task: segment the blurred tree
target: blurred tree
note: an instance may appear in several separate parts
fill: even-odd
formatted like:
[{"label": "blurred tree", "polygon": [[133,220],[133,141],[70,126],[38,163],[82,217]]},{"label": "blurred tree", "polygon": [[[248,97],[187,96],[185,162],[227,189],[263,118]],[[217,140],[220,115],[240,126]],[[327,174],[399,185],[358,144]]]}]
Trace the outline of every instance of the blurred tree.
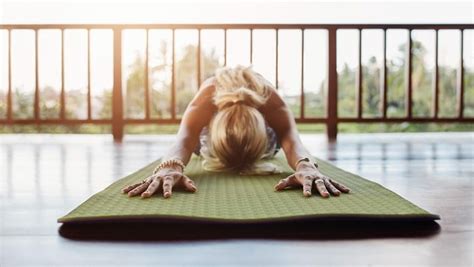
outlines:
[{"label": "blurred tree", "polygon": [[208,78],[212,76],[217,68],[221,67],[222,64],[219,56],[216,50],[213,46],[209,51],[204,50],[202,51],[201,64],[201,80],[203,81]]},{"label": "blurred tree", "polygon": [[0,90],[0,118],[6,118],[7,110],[7,96],[6,92],[2,90],[1,92]]},{"label": "blurred tree", "polygon": [[171,73],[172,69],[171,63],[169,60],[171,55],[171,51],[169,51],[169,44],[164,40],[160,41],[159,53],[156,60],[159,63],[150,67],[150,99],[151,115],[160,118],[171,118],[171,81],[172,77]]},{"label": "blurred tree", "polygon": [[368,63],[362,67],[363,79],[363,99],[364,103],[363,110],[363,115],[372,117],[377,116],[381,114],[380,110],[381,98],[380,90],[381,88],[381,64],[378,62],[376,57],[370,57]]},{"label": "blurred tree", "polygon": [[124,89],[125,89],[123,96],[124,102],[124,116],[127,118],[144,118],[145,95],[144,97],[145,85],[145,61],[141,55],[137,50],[134,60],[132,64],[128,66],[129,72]]},{"label": "blurred tree", "polygon": [[464,86],[465,90],[464,99],[465,106],[464,113],[465,116],[474,117],[474,68],[465,68],[464,71]]},{"label": "blurred tree", "polygon": [[356,74],[355,76],[356,70],[352,69],[345,63],[342,69],[338,74],[338,116],[345,117],[350,117],[355,115],[356,107],[355,98],[356,100]]},{"label": "blurred tree", "polygon": [[12,100],[12,108],[13,116],[14,118],[23,119],[32,118],[33,116],[34,98],[34,94],[33,92],[29,92],[19,89],[21,88],[16,88],[13,93]]},{"label": "blurred tree", "polygon": [[[167,118],[171,117],[171,79],[170,44],[163,40],[160,44],[157,63],[150,66],[150,104],[152,117]],[[198,88],[197,71],[197,46],[188,45],[183,48],[182,57],[175,61],[176,109],[178,117],[182,114]],[[415,41],[412,45],[413,61],[412,71],[414,114],[431,115],[433,70],[426,68],[423,62],[427,52],[421,43]],[[129,118],[144,118],[144,104],[145,62],[143,56],[137,53],[133,62],[128,66],[129,74],[126,78],[124,93],[124,113]],[[389,116],[405,116],[406,66],[406,58],[403,56],[387,61],[387,87],[387,112]],[[380,85],[381,65],[374,56],[363,67],[363,73],[367,75],[363,82],[364,92],[364,114],[380,115]],[[356,108],[356,69],[345,64],[338,74],[338,116],[354,116]],[[447,66],[439,66],[440,85],[440,114],[448,116],[456,113],[456,93],[457,70]],[[87,113],[87,95],[84,89],[67,90],[66,99],[66,118],[84,118]],[[305,114],[309,117],[325,116],[326,98],[327,92],[325,80],[319,86],[319,90],[306,92]],[[13,110],[15,118],[33,118],[33,110],[34,92],[16,88],[13,92]],[[57,118],[59,113],[59,92],[50,86],[46,86],[41,90],[40,103],[41,116],[45,118]],[[96,116],[100,118],[110,118],[112,113],[112,88],[104,88],[101,94],[93,97]],[[215,50],[202,51],[201,60],[201,81],[212,75],[221,64],[220,59]],[[465,88],[465,116],[474,116],[474,69],[465,68],[464,78]],[[299,96],[287,100],[291,110],[299,115]],[[412,126],[412,130],[441,129],[431,125]],[[386,129],[402,130],[404,125],[389,125]],[[6,113],[5,101],[0,101],[0,114]],[[353,131],[367,131],[368,127],[355,125]],[[70,127],[68,132],[82,131],[82,127]],[[407,47],[402,44],[399,48],[401,56]],[[7,99],[4,93],[0,98]],[[95,131],[88,127],[87,131]]]},{"label": "blurred tree", "polygon": [[40,102],[39,104],[40,108],[40,113],[41,118],[58,118],[60,114],[60,96],[57,90],[51,86],[47,85],[41,89]]}]

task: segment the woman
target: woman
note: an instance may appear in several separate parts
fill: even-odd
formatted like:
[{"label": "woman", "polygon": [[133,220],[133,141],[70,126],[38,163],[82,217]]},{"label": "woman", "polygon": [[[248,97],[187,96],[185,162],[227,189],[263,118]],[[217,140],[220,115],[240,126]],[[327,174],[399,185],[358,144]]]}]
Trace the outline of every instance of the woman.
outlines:
[{"label": "woman", "polygon": [[259,74],[248,67],[238,66],[234,68],[224,67],[217,70],[214,76],[204,82],[184,112],[175,143],[162,159],[152,174],[140,183],[128,186],[121,191],[131,197],[139,195],[144,198],[150,197],[161,189],[165,198],[171,197],[173,188],[180,187],[195,193],[197,189],[193,181],[183,173],[185,165],[188,163],[193,152],[203,157],[202,163],[204,170],[238,172],[242,174],[271,174],[280,172],[277,167],[270,163],[263,163],[258,160],[273,157],[281,146],[284,150],[289,166],[295,170],[293,174],[279,181],[275,186],[274,190],[282,190],[288,187],[302,186],[304,196],[310,197],[313,185],[322,197],[329,197],[331,192],[335,196],[351,191],[347,187],[323,175],[314,161],[301,142],[292,113],[274,87]]}]

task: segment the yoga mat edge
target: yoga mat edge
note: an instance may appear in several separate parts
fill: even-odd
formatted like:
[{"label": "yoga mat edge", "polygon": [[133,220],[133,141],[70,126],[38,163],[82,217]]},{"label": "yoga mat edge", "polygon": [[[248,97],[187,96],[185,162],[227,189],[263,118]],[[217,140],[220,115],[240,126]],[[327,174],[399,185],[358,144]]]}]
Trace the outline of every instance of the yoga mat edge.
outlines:
[{"label": "yoga mat edge", "polygon": [[[155,221],[171,219],[189,222],[252,223],[279,221],[291,221],[313,219],[349,220],[353,219],[374,220],[423,220],[440,220],[440,215],[432,214],[410,202],[394,192],[376,183],[338,168],[323,160],[317,159],[323,173],[336,180],[356,189],[350,193],[324,199],[315,193],[309,198],[302,197],[301,189],[286,190],[279,192],[274,192],[270,186],[294,171],[287,165],[282,151],[273,158],[269,160],[283,167],[284,173],[280,175],[250,177],[241,177],[224,173],[206,173],[200,167],[200,157],[193,155],[185,171],[196,183],[198,187],[198,193],[180,192],[176,191],[170,199],[164,199],[159,195],[145,200],[138,197],[130,198],[116,190],[122,186],[141,179],[160,162],[161,158],[125,177],[116,181],[81,204],[66,215],[58,219],[58,223],[91,222],[109,222],[130,220],[145,221],[153,220]],[[383,199],[400,207],[384,206]],[[113,205],[115,203],[126,206],[122,210]],[[380,199],[371,195],[379,193]],[[375,207],[376,212],[371,213],[371,207]],[[151,205],[148,201],[154,201],[157,205]],[[104,210],[94,205],[104,206]],[[249,196],[247,201],[243,195]],[[162,206],[163,202],[170,206]],[[275,209],[276,204],[280,210]],[[312,201],[317,204],[307,202]],[[199,203],[203,203],[201,208]]]}]

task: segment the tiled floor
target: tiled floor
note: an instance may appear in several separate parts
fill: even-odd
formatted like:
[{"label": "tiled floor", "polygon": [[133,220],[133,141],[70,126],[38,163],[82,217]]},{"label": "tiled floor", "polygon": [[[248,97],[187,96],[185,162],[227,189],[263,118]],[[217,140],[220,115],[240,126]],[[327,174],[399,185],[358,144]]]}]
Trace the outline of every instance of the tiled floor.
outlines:
[{"label": "tiled floor", "polygon": [[338,144],[328,146],[323,135],[302,135],[302,140],[313,154],[324,159],[328,159],[338,166],[379,183],[426,209],[441,216],[441,232],[431,237],[309,241],[238,240],[178,242],[89,242],[68,240],[58,235],[56,219],[115,180],[160,157],[173,142],[174,136],[127,136],[123,144],[114,144],[109,135],[0,135],[0,266],[29,265],[33,266],[72,265],[96,266],[101,265],[161,265],[165,266],[182,265],[196,266],[223,265],[266,265],[270,266],[287,265],[349,265],[401,265],[472,266],[474,245],[473,218],[474,142],[472,133],[422,133],[418,134],[388,134],[340,135]]}]

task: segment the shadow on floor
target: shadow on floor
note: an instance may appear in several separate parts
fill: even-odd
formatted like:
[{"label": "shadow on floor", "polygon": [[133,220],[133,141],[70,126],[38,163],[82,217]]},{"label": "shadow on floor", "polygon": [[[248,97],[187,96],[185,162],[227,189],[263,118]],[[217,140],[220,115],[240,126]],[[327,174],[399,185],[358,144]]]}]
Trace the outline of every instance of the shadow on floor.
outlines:
[{"label": "shadow on floor", "polygon": [[135,222],[131,221],[127,222],[71,223],[64,223],[59,229],[60,235],[66,238],[76,240],[99,240],[146,241],[159,240],[166,241],[242,239],[306,240],[334,240],[380,238],[430,237],[439,233],[441,228],[438,223],[428,220],[370,220],[337,220],[320,220],[310,220],[289,222],[253,223],[244,224],[240,223],[191,222]]}]

